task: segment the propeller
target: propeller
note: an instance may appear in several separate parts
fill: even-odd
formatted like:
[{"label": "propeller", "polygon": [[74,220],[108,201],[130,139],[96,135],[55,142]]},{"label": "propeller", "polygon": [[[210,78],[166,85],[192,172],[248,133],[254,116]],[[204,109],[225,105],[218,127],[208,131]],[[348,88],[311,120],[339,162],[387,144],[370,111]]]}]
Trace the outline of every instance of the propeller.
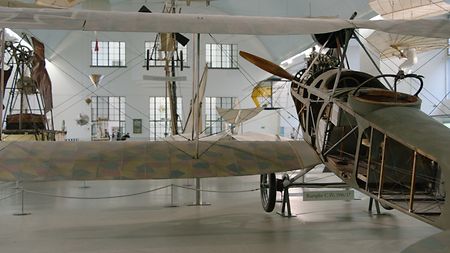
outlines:
[{"label": "propeller", "polygon": [[274,63],[262,58],[246,52],[244,51],[240,51],[239,53],[241,57],[252,63],[258,67],[274,75],[287,79],[291,81],[294,79],[294,76],[279,66]]}]

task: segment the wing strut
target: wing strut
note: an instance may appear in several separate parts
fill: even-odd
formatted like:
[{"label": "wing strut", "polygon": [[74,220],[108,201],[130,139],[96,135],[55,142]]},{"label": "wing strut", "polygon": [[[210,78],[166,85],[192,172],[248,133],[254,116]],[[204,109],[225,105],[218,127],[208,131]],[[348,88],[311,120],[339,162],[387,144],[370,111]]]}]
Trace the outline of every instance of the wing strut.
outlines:
[{"label": "wing strut", "polygon": [[[0,81],[0,122],[3,122],[3,100],[5,87],[4,83],[5,77],[4,65],[5,67],[4,61],[5,53],[4,55],[5,37],[5,29],[3,26],[1,34],[0,57],[0,67],[1,65]],[[3,127],[1,123],[0,125],[0,142],[2,139],[2,131]]]}]

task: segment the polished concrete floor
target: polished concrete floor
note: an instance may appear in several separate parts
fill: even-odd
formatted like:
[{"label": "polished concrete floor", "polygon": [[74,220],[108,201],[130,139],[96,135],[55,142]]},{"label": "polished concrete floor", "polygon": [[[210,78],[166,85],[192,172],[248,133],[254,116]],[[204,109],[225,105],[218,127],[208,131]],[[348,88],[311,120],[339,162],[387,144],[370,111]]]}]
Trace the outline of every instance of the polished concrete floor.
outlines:
[{"label": "polished concrete floor", "polygon": [[[60,197],[101,197],[123,195],[141,192],[172,184],[191,187],[194,180],[154,181],[101,181],[87,182],[88,188],[81,188],[83,182],[53,182],[24,184],[24,189],[58,196],[44,196],[29,192],[25,193],[24,211],[32,214],[25,216],[15,216],[14,213],[21,213],[21,194],[0,201],[0,253],[32,252],[39,253],[64,252],[68,253],[93,252],[125,253],[140,252],[181,252],[185,253],[212,252],[216,253],[259,252],[344,252],[348,253],[357,252],[398,252],[417,241],[441,231],[396,211],[385,211],[380,215],[367,213],[368,199],[360,194],[356,194],[357,201],[302,201],[300,188],[291,198],[293,211],[295,218],[283,218],[274,213],[264,213],[260,206],[259,191],[232,193],[205,192],[203,197],[211,206],[187,206],[195,200],[194,191],[175,187],[171,196],[171,187],[145,194],[120,198],[79,200]],[[203,189],[226,191],[252,190],[258,187],[259,177],[252,176],[201,180]],[[0,184],[0,199],[15,191],[12,184]],[[179,207],[167,207],[173,204]]]}]

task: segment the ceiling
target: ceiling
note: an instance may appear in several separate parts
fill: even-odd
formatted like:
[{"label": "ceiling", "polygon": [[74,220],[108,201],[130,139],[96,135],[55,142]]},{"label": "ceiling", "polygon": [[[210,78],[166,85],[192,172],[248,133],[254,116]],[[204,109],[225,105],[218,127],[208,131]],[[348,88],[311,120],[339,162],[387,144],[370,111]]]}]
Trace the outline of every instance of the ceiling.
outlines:
[{"label": "ceiling", "polygon": [[[367,19],[376,15],[368,5],[369,0],[280,0],[276,1],[270,0],[211,0],[209,6],[206,6],[205,0],[191,0],[191,5],[186,7],[186,1],[182,0],[177,0],[177,4],[181,7],[183,13],[205,13],[218,14],[241,15],[276,16],[301,17],[330,17],[349,18],[354,11],[358,12],[357,18]],[[285,59],[309,47],[313,41],[310,36],[257,36],[266,48],[272,60],[279,63]],[[154,12],[161,12],[164,5],[164,0],[142,0],[138,1],[122,0],[85,0],[78,8],[105,10],[136,11],[144,4]]]}]

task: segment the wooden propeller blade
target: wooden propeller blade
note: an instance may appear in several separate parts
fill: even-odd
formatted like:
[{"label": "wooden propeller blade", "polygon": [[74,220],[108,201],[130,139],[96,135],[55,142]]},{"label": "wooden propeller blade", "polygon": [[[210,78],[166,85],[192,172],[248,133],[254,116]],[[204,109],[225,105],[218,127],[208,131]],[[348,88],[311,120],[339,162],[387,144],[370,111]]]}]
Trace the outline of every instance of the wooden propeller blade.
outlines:
[{"label": "wooden propeller blade", "polygon": [[246,52],[242,51],[239,52],[239,53],[241,57],[252,63],[258,67],[272,74],[292,81],[295,77],[282,68],[274,63],[262,58]]}]

